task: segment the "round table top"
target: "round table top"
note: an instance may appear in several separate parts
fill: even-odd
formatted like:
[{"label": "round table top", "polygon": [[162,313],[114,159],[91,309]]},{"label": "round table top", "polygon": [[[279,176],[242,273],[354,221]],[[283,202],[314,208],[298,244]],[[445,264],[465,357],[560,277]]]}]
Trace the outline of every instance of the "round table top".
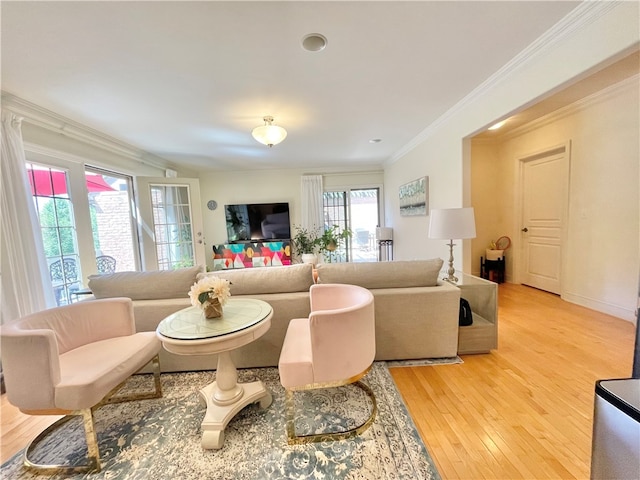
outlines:
[{"label": "round table top", "polygon": [[157,332],[160,336],[183,341],[208,339],[226,336],[248,329],[253,326],[270,317],[272,313],[272,308],[268,303],[261,300],[248,298],[230,298],[223,307],[223,315],[217,318],[209,319],[205,317],[202,309],[194,306],[183,309],[170,315],[160,322],[157,328]]}]

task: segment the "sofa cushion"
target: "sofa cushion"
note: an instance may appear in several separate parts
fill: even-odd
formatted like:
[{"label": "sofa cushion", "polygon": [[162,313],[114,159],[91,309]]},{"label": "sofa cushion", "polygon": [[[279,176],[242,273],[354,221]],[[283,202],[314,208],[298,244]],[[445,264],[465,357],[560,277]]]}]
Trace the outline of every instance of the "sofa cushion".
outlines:
[{"label": "sofa cushion", "polygon": [[387,288],[398,288],[432,286],[437,285],[439,273],[443,264],[443,260],[438,258],[429,260],[351,263],[330,263],[317,265],[318,283],[343,283],[357,285],[370,289]]},{"label": "sofa cushion", "polygon": [[179,269],[141,272],[118,272],[110,274],[94,275],[89,276],[88,286],[95,298],[128,297],[134,300],[147,300],[188,297],[190,288],[196,281],[196,276],[204,271],[203,265]]},{"label": "sofa cushion", "polygon": [[244,295],[276,293],[307,292],[313,283],[313,268],[311,264],[297,264],[292,266],[252,268],[216,271],[198,275],[198,280],[206,276],[215,276],[229,280],[231,284],[231,295]]}]

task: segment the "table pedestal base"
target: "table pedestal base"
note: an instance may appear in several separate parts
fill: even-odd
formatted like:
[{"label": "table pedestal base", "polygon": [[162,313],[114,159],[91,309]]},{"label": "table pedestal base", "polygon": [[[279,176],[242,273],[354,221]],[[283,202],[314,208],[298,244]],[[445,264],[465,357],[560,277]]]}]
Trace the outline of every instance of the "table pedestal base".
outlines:
[{"label": "table pedestal base", "polygon": [[261,381],[256,381],[248,383],[236,384],[239,389],[239,393],[232,403],[215,401],[216,394],[221,391],[215,381],[199,391],[201,401],[207,408],[205,416],[202,423],[202,439],[201,444],[204,449],[218,449],[222,448],[224,441],[224,430],[231,419],[241,410],[246,406],[250,404],[259,402],[261,408],[266,408],[270,406],[272,402],[272,396],[268,390]]}]

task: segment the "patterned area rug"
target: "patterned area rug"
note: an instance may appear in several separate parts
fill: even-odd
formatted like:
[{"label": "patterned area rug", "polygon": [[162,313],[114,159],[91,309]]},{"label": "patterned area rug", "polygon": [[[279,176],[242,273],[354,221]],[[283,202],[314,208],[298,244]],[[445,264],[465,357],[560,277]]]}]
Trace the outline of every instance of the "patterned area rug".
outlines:
[{"label": "patterned area rug", "polygon": [[388,367],[397,367],[418,366],[441,365],[461,364],[465,362],[458,356],[452,357],[429,359],[402,360],[390,361],[386,362]]},{"label": "patterned area rug", "polygon": [[[224,447],[219,450],[202,450],[200,443],[200,425],[206,409],[200,403],[198,390],[213,380],[214,372],[195,372],[162,375],[164,398],[103,406],[95,413],[103,470],[97,474],[82,474],[50,478],[151,480],[170,479],[188,480],[217,479],[355,479],[440,480],[439,475],[396,388],[385,362],[377,362],[364,380],[374,391],[378,404],[378,414],[372,426],[361,435],[349,440],[288,447],[286,442],[284,408],[284,391],[280,384],[277,369],[271,368],[238,370],[240,382],[262,379],[273,395],[273,404],[263,411],[257,404],[246,407],[226,426]],[[304,419],[296,421],[297,433],[313,429],[340,429],[355,412],[368,412],[369,400],[359,388],[347,386],[297,395],[297,408],[304,408]],[[73,421],[52,433],[33,457],[41,462],[79,462],[77,451],[84,442],[81,423]],[[0,477],[10,479],[39,479],[44,478],[22,468],[21,452],[1,467]],[[133,379],[129,388],[141,388],[149,379],[138,376]]]}]

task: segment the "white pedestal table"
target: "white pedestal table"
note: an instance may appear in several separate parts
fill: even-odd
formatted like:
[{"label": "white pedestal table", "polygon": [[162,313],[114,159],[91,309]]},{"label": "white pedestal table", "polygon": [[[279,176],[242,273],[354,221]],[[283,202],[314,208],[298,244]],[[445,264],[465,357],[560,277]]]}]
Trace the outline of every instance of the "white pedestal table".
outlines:
[{"label": "white pedestal table", "polygon": [[175,354],[187,355],[218,354],[216,380],[199,391],[201,398],[207,409],[202,425],[202,447],[206,449],[221,449],[224,442],[224,430],[229,422],[241,409],[250,404],[259,402],[261,408],[266,408],[272,403],[272,396],[261,381],[246,383],[237,383],[237,371],[229,352],[247,344],[262,336],[270,327],[273,314],[271,306],[262,300],[231,297],[224,306],[222,318],[206,319],[203,312],[199,307],[189,307],[174,313],[167,317],[158,325],[156,333],[166,350]]}]

